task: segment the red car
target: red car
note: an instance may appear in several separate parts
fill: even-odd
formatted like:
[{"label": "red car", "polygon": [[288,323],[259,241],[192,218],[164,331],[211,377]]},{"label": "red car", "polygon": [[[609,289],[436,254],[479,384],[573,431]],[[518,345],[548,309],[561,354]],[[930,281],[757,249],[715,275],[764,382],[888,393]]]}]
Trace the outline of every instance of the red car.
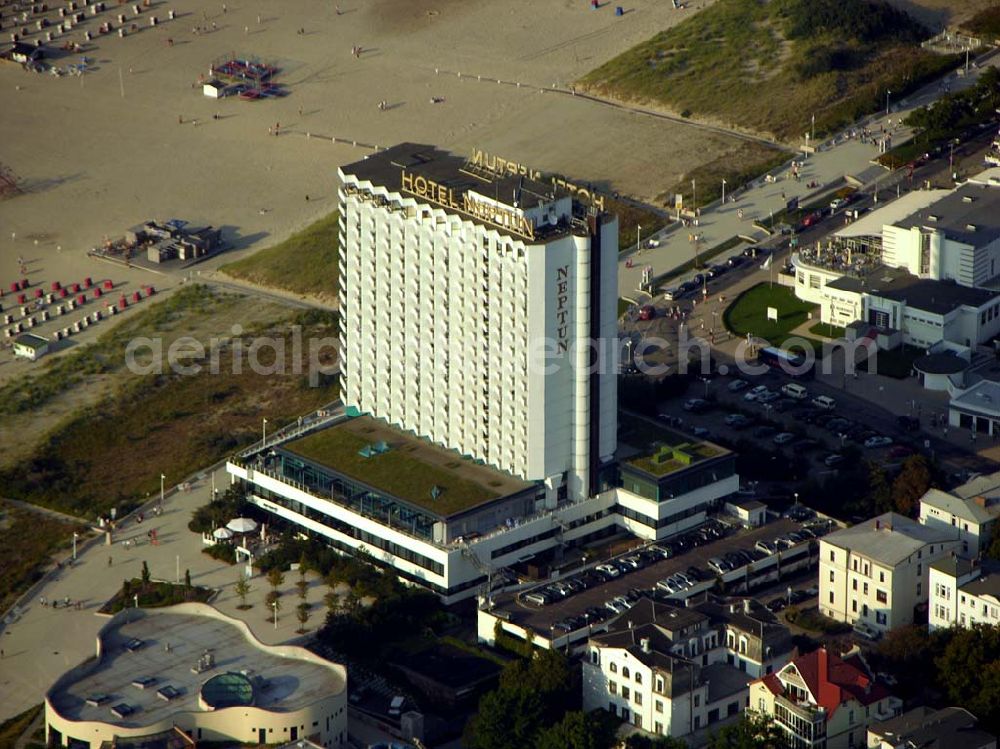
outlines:
[{"label": "red car", "polygon": [[904,458],[914,454],[914,450],[910,447],[906,445],[895,445],[890,450],[888,455],[892,458]]}]

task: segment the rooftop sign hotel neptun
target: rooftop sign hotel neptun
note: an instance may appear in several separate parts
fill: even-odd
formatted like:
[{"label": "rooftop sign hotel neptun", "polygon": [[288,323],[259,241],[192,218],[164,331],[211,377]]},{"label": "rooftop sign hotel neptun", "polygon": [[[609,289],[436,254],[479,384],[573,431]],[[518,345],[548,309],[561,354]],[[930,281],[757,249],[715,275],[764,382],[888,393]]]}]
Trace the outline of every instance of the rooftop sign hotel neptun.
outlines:
[{"label": "rooftop sign hotel neptun", "polygon": [[477,197],[474,193],[466,192],[457,195],[453,189],[420,175],[409,172],[403,169],[401,175],[401,185],[403,191],[441,206],[445,208],[463,212],[477,219],[530,240],[535,238],[534,222],[515,209]]}]

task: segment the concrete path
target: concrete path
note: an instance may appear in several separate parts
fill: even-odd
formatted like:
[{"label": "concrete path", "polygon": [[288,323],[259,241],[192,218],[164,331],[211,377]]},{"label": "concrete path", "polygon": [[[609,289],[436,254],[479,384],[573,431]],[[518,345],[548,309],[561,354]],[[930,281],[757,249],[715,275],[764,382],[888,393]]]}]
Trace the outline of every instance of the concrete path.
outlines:
[{"label": "concrete path", "polygon": [[[747,190],[736,189],[737,201],[721,205],[717,202],[703,209],[697,226],[683,227],[673,224],[652,237],[660,243],[658,247],[622,251],[619,267],[619,295],[640,301],[649,297],[640,290],[643,266],[651,265],[653,277],[669,271],[692,259],[695,248],[689,237],[693,234],[700,234],[699,251],[704,252],[738,235],[754,235],[752,220],[756,218],[767,224],[771,215],[782,210],[790,198],[797,197],[802,205],[828,190],[830,185],[848,176],[864,175],[863,182],[874,183],[880,176],[887,180],[891,173],[879,167],[871,171],[872,162],[878,155],[877,146],[871,142],[864,144],[857,139],[845,139],[843,132],[820,147],[816,153],[797,157],[803,164],[798,183],[792,179],[787,165],[775,172],[776,182],[759,181],[757,185]],[[891,131],[894,146],[911,138],[911,130],[899,124],[913,109],[930,103],[942,94],[940,82],[935,81],[901,102],[890,101],[890,114],[881,113],[865,123],[877,137],[882,126]],[[954,93],[973,85],[983,70],[998,63],[998,53],[993,53],[965,76],[950,74],[945,79]],[[730,184],[727,188],[727,201],[733,189],[743,187]],[[818,183],[818,187],[809,188],[808,183]],[[630,258],[634,267],[625,266]]]},{"label": "concrete path", "polygon": [[[116,534],[114,546],[96,545],[82,552],[74,566],[68,567],[37,593],[50,600],[82,601],[82,610],[42,607],[36,598],[24,608],[21,618],[7,627],[0,637],[5,656],[0,662],[0,722],[42,702],[46,690],[62,672],[95,653],[96,634],[107,619],[96,614],[97,609],[119,589],[124,579],[139,576],[143,560],[147,562],[153,578],[173,581],[189,569],[194,584],[222,589],[213,604],[226,614],[245,620],[259,639],[269,644],[297,637],[294,610],[299,602],[295,585],[299,573],[286,573],[277,630],[268,619],[263,600],[270,586],[261,575],[253,579],[248,602],[254,606],[244,613],[236,610],[239,600],[232,589],[243,566],[229,566],[203,554],[201,536],[186,529],[193,509],[210,501],[211,475],[192,482],[191,490],[168,497],[162,517],[149,516],[140,526],[130,523]],[[312,574],[308,599],[312,606],[312,616],[305,628],[313,631],[325,621],[326,610],[321,601],[327,587]],[[221,468],[214,477],[219,490],[228,486],[229,477]],[[148,544],[145,532],[156,527],[161,543],[155,547]],[[120,541],[132,539],[141,544],[126,551]]]}]

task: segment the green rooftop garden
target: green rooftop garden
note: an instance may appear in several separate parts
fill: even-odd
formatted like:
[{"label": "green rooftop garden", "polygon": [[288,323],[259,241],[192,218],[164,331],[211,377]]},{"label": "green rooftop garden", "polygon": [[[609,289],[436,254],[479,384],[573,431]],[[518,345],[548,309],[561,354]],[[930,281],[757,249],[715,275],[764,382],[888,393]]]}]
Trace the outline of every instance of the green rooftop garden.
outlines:
[{"label": "green rooftop garden", "polygon": [[725,450],[713,444],[696,440],[652,421],[632,414],[622,413],[619,418],[619,441],[639,451],[638,454],[626,459],[626,463],[659,478],[688,467],[701,461],[723,455]]},{"label": "green rooftop garden", "polygon": [[419,440],[393,431],[394,439],[384,427],[373,430],[372,438],[368,439],[355,428],[356,419],[315,433],[286,445],[287,449],[318,464],[326,466],[403,500],[441,515],[453,514],[519,489],[523,484],[519,481]]}]

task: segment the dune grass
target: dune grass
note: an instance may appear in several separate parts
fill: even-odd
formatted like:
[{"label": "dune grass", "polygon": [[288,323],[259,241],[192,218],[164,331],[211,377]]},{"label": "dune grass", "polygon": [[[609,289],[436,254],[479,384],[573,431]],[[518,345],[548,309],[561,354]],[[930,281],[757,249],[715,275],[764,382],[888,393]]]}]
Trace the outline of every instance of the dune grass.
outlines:
[{"label": "dune grass", "polygon": [[220,270],[232,277],[263,286],[323,299],[332,299],[338,292],[339,244],[339,212],[334,212],[278,244],[261,250],[246,258],[222,266]]},{"label": "dune grass", "polygon": [[883,2],[860,0],[773,0],[766,2],[719,0],[710,7],[611,60],[585,76],[579,84],[590,91],[617,99],[657,104],[688,117],[704,118],[740,128],[768,134],[782,140],[799,140],[811,127],[814,114],[817,138],[884,106],[887,89],[896,97],[903,95],[957,63],[957,58],[921,51],[918,42],[931,34],[911,18]]}]

